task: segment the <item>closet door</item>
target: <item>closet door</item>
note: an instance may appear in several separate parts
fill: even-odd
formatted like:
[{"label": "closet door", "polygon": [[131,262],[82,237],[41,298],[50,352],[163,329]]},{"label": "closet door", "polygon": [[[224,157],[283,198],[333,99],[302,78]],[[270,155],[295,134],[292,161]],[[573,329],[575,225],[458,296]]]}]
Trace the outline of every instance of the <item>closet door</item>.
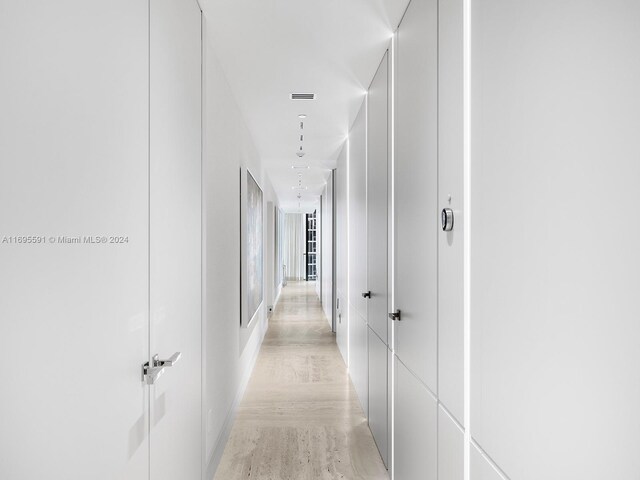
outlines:
[{"label": "closet door", "polygon": [[164,373],[151,388],[151,480],[199,479],[201,475],[201,223],[201,13],[195,0],[152,0],[150,13],[151,41],[150,207],[150,262],[151,355],[159,354],[159,360],[168,359],[178,351],[182,357],[172,366],[166,365]]},{"label": "closet door", "polygon": [[369,345],[368,352],[369,414],[369,424],[377,446],[386,465],[388,461],[388,357],[387,338],[389,303],[388,251],[389,217],[388,212],[389,126],[389,54],[386,52],[368,91],[367,171],[366,175],[367,187],[367,312]]},{"label": "closet door", "polygon": [[141,380],[141,368],[148,355],[148,0],[64,1],[35,0],[27,2],[3,1],[0,10],[0,222],[0,389],[0,478],[15,480],[49,479],[54,480],[146,480],[149,474],[148,389]]}]

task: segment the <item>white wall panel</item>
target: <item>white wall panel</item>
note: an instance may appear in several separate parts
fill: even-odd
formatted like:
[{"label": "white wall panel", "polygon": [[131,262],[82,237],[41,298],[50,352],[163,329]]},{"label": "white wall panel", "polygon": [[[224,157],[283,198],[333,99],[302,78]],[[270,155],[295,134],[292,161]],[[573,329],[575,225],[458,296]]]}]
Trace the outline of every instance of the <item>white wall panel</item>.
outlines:
[{"label": "white wall panel", "polygon": [[269,241],[270,248],[266,248],[264,253],[265,257],[265,301],[267,306],[273,307],[274,304],[275,294],[274,268],[276,263],[275,246],[275,235],[276,229],[275,225],[276,219],[275,208],[274,204],[271,200],[270,202],[265,202],[265,223],[264,225],[266,237]]},{"label": "white wall panel", "polygon": [[437,0],[415,0],[410,4],[397,35],[395,198],[396,245],[395,296],[396,307],[402,311],[402,321],[396,323],[396,354],[432,391],[437,392],[437,247],[439,220],[437,191]]},{"label": "white wall panel", "polygon": [[454,212],[454,226],[451,232],[439,231],[438,242],[438,398],[459,422],[463,423],[464,385],[464,296],[463,243],[464,239],[463,216],[463,17],[463,0],[440,0],[438,12],[439,20],[438,32],[439,36],[438,73],[439,82],[438,95],[438,209],[451,208]]},{"label": "white wall panel", "polygon": [[582,480],[637,479],[640,471],[640,302],[636,301],[640,286],[640,218],[634,210],[640,203],[640,145],[637,140],[640,129],[640,56],[640,2],[621,0],[607,2],[474,0],[471,30],[473,34],[471,154],[471,249],[472,433],[476,441],[510,478],[521,480],[578,478]]},{"label": "white wall panel", "polygon": [[388,349],[386,345],[369,326],[368,330],[368,382],[369,414],[368,418],[370,428],[384,463],[388,466],[389,454],[388,422],[389,413],[388,396],[388,387],[389,383],[388,368]]},{"label": "white wall panel", "polygon": [[201,225],[201,13],[194,0],[154,0],[150,5],[150,119],[150,341],[151,355],[158,354],[160,359],[166,359],[176,352],[181,352],[182,357],[176,365],[166,368],[165,374],[150,388],[151,442],[150,477],[154,480],[166,480],[178,478],[198,478],[201,474]]},{"label": "white wall panel", "polygon": [[346,141],[338,157],[335,175],[336,225],[336,340],[344,361],[348,364],[348,299],[347,295],[348,289],[348,223],[347,219],[348,213],[347,205],[348,197],[348,166],[347,162],[348,148]]},{"label": "white wall panel", "polygon": [[481,453],[476,447],[472,443],[470,453],[470,480],[506,480],[490,462]]},{"label": "white wall panel", "polygon": [[437,401],[428,391],[422,383],[400,362],[396,358],[395,365],[395,399],[394,408],[395,430],[396,434],[394,448],[394,480],[437,480]]},{"label": "white wall panel", "polygon": [[367,320],[367,300],[362,297],[362,293],[367,291],[367,250],[366,207],[366,172],[367,156],[366,152],[367,146],[366,136],[367,116],[367,103],[365,99],[349,134],[349,222],[348,251],[349,273],[348,277],[349,287],[349,302],[363,319]]},{"label": "white wall panel", "polygon": [[438,410],[438,480],[463,480],[464,476],[464,433],[460,426],[453,420],[449,413],[444,410],[440,404]]},{"label": "white wall panel", "polygon": [[368,416],[369,403],[368,398],[369,394],[368,389],[368,329],[366,324],[352,306],[349,304],[349,320],[348,324],[349,332],[349,373],[359,398],[360,403],[366,416]]},{"label": "white wall panel", "polygon": [[[54,2],[37,0],[30,2],[2,2],[0,9],[0,266],[0,350],[4,358],[0,366],[0,478],[16,480],[147,479],[149,462],[148,415],[148,389],[141,381],[141,366],[148,358],[148,33],[148,4],[147,0],[77,1]],[[17,244],[4,237],[43,236],[42,243]],[[84,243],[84,237],[107,237],[107,243]],[[58,237],[79,237],[79,243],[63,243]],[[125,243],[111,243],[111,236],[128,237]]]},{"label": "white wall panel", "polygon": [[367,308],[366,299],[361,296],[366,290],[366,154],[366,125],[367,105],[365,99],[349,134],[349,170],[348,203],[348,281],[349,309],[349,371],[365,413],[368,416],[368,364],[367,341]]},{"label": "white wall panel", "polygon": [[367,193],[367,285],[363,291],[371,291],[371,296],[368,300],[367,323],[387,345],[388,318],[390,298],[388,268],[388,235],[389,211],[388,207],[389,131],[389,53],[385,54],[369,88],[367,114],[367,167],[366,171]]},{"label": "white wall panel", "polygon": [[334,254],[334,199],[333,170],[329,175],[326,185],[322,192],[321,225],[321,252],[320,261],[322,265],[320,272],[320,281],[322,284],[322,308],[329,323],[333,328],[334,302],[333,276]]}]

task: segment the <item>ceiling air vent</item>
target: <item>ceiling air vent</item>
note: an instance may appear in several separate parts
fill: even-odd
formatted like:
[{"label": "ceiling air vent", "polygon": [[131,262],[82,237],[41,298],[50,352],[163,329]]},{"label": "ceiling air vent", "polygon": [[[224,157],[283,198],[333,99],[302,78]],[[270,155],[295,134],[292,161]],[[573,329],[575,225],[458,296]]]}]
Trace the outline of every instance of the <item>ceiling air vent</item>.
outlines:
[{"label": "ceiling air vent", "polygon": [[315,98],[315,94],[313,93],[292,93],[290,97],[293,100],[314,100]]}]

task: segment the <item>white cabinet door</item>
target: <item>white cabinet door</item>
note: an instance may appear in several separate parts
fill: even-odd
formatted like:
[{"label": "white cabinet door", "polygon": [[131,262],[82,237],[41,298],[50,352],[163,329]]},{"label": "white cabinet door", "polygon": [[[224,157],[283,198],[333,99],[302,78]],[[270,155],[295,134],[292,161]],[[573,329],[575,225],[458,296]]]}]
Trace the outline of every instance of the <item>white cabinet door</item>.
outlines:
[{"label": "white cabinet door", "polygon": [[151,480],[199,479],[201,475],[201,250],[201,14],[195,0],[155,0],[150,3],[151,48],[150,201],[150,263],[151,354],[158,354],[162,360],[179,351],[183,357],[173,366],[167,367],[164,374],[151,389]]},{"label": "white cabinet door", "polygon": [[367,209],[367,285],[365,289],[370,296],[368,300],[367,323],[386,344],[389,319],[388,236],[389,211],[388,206],[389,200],[388,195],[389,143],[388,139],[389,125],[389,79],[388,54],[386,52],[369,89],[367,115],[367,152],[366,187]]},{"label": "white cabinet door", "polygon": [[396,322],[396,354],[432,391],[437,392],[437,246],[439,222],[437,180],[437,0],[413,0],[410,5],[397,32],[396,134],[395,183],[396,258],[395,287],[396,307],[401,310],[401,321]]},{"label": "white cabinet door", "polygon": [[434,480],[438,479],[437,461],[438,451],[437,438],[438,434],[437,421],[437,400],[417,378],[400,362],[396,358],[395,363],[395,384],[394,417],[395,421],[394,466],[394,480]]},{"label": "white cabinet door", "polygon": [[[0,380],[0,478],[15,480],[49,479],[54,480],[142,480],[148,478],[148,388],[141,382],[141,367],[148,355],[148,0],[113,0],[105,2],[35,0],[30,2],[2,2],[0,21],[0,220]],[[15,236],[41,236],[41,243],[24,243]]]}]

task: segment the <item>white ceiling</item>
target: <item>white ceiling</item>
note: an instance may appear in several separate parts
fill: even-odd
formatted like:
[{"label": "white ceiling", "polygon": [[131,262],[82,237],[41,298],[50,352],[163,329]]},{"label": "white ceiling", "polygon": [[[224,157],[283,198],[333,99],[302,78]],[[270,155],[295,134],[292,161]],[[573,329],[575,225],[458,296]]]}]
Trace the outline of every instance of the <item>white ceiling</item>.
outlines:
[{"label": "white ceiling", "polygon": [[[288,211],[298,211],[297,193],[302,193],[300,211],[309,211],[313,209],[339,152],[385,50],[409,0],[202,0],[209,32],[224,71],[254,139],[256,146],[283,207]],[[306,154],[301,160],[295,155],[301,144],[298,114],[305,113],[302,145]],[[317,100],[290,100],[289,95],[293,93],[316,93]],[[310,165],[308,170],[292,170],[294,164]],[[304,190],[293,190],[301,178]]]}]

